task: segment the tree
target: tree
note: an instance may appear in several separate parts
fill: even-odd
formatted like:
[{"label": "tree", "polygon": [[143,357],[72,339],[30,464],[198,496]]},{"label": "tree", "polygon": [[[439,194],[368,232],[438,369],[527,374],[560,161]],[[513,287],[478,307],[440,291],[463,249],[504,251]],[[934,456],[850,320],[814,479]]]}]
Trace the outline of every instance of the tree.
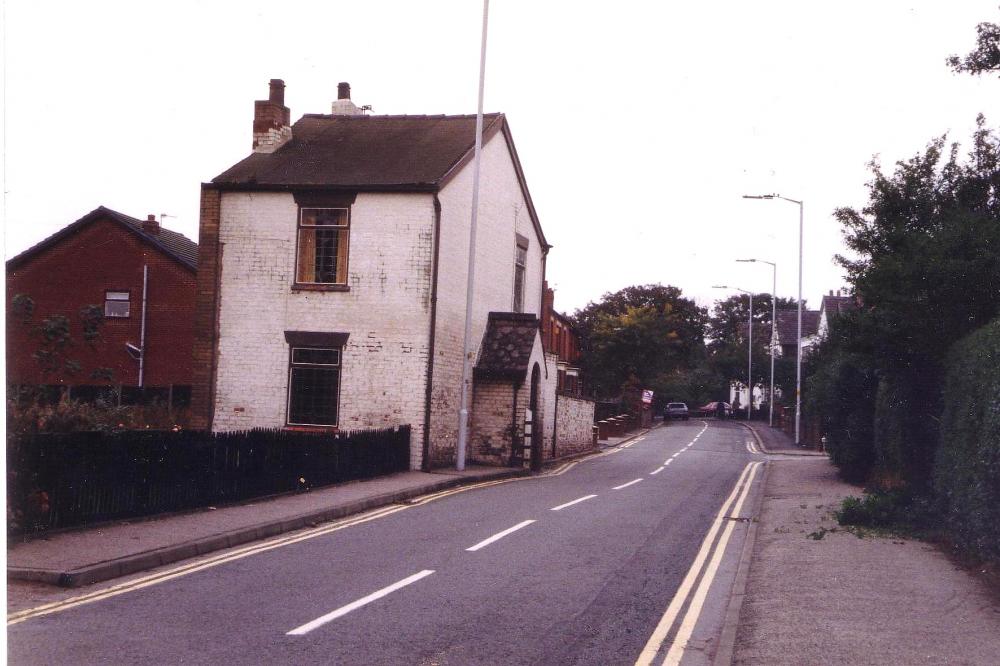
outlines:
[{"label": "tree", "polygon": [[[747,296],[741,294],[716,302],[707,325],[707,334],[710,339],[708,346],[710,350],[717,350],[729,345],[746,345],[748,301]],[[755,341],[760,340],[765,347],[769,344],[771,332],[772,308],[771,295],[767,293],[753,294],[753,336]],[[794,309],[797,302],[793,299],[777,297],[777,309]]]},{"label": "tree", "polygon": [[960,162],[958,143],[946,149],[945,136],[931,141],[923,152],[897,164],[890,175],[873,161],[868,203],[861,209],[841,208],[834,213],[842,225],[847,246],[860,258],[853,260],[837,257],[864,308],[852,319],[852,329],[842,349],[855,366],[858,358],[869,359],[876,373],[873,438],[875,463],[882,479],[921,486],[927,483],[938,439],[937,427],[946,354],[956,341],[1000,314],[1000,143],[980,115],[967,160]]},{"label": "tree", "polygon": [[947,58],[946,63],[957,73],[965,72],[978,75],[985,73],[1000,72],[1000,25],[992,23],[984,22],[977,26],[977,35],[976,48],[963,58],[953,55]]},{"label": "tree", "polygon": [[589,383],[600,396],[616,396],[632,377],[645,387],[656,389],[665,377],[680,370],[691,368],[704,356],[704,334],[707,314],[691,300],[683,297],[677,287],[655,284],[631,286],[614,293],[606,293],[599,302],[593,302],[575,313],[574,318],[582,352],[581,367],[586,374]]}]

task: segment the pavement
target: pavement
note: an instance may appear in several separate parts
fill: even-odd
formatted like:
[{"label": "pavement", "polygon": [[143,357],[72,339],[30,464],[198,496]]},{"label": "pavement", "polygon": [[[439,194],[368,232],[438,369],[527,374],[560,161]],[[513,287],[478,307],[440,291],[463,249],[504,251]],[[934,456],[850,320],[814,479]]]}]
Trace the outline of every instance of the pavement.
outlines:
[{"label": "pavement", "polygon": [[[63,587],[78,587],[154,569],[167,564],[308,527],[457,486],[528,475],[529,470],[471,465],[461,472],[451,469],[442,469],[431,472],[410,471],[369,480],[351,482],[300,493],[275,496],[227,506],[211,507],[194,511],[111,523],[49,534],[26,540],[9,539],[7,554],[7,581],[27,581]],[[642,430],[621,437],[611,438],[600,443],[602,449],[618,446],[647,432]],[[8,607],[20,605],[9,593]],[[550,462],[555,466],[564,463],[566,458]]]},{"label": "pavement", "polygon": [[[848,495],[860,496],[862,489],[839,480],[834,466],[823,456],[774,456],[769,463],[745,587],[734,591],[742,600],[731,664],[978,664],[994,666],[1000,661],[1000,603],[977,571],[961,568],[935,546],[912,538],[843,529],[831,515]],[[794,452],[794,444],[780,431],[757,425],[753,427],[770,452]]]},{"label": "pavement", "polygon": [[778,428],[767,426],[761,423],[753,422],[749,424],[743,421],[736,421],[751,430],[756,436],[761,449],[766,453],[775,454],[821,457],[826,458],[826,453],[809,449],[795,445],[794,440]]}]

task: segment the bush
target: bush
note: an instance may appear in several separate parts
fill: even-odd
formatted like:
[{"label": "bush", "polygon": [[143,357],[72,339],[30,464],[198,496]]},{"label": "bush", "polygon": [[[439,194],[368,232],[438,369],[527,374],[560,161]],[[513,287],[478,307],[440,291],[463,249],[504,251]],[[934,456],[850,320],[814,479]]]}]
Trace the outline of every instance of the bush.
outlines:
[{"label": "bush", "polygon": [[944,399],[940,440],[934,467],[934,485],[939,509],[947,523],[957,546],[978,558],[1000,562],[1000,396],[1000,318],[971,334],[953,346],[950,353],[943,395]]},{"label": "bush", "polygon": [[822,434],[827,437],[826,450],[844,478],[850,481],[865,481],[875,461],[873,426],[877,380],[869,362],[862,355],[838,350],[830,350],[824,357],[814,374],[808,380],[805,411],[819,418]]},{"label": "bush", "polygon": [[834,512],[839,524],[879,529],[884,528],[908,531],[924,529],[933,523],[933,509],[924,496],[916,495],[909,491],[897,489],[895,490],[875,490],[868,492],[861,498],[848,497],[843,500],[840,511]]}]

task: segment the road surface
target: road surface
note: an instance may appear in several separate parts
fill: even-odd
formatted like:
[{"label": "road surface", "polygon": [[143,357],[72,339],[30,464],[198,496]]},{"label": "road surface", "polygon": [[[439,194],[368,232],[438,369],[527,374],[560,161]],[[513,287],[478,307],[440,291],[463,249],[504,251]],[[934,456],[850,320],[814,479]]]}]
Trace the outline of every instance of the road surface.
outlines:
[{"label": "road surface", "polygon": [[120,590],[110,583],[48,608],[8,618],[8,653],[11,664],[292,663],[464,665],[471,664],[710,664],[719,641],[747,527],[759,481],[763,457],[755,452],[749,431],[734,423],[692,419],[657,428],[627,444],[539,476],[458,489],[168,568],[134,579]]}]

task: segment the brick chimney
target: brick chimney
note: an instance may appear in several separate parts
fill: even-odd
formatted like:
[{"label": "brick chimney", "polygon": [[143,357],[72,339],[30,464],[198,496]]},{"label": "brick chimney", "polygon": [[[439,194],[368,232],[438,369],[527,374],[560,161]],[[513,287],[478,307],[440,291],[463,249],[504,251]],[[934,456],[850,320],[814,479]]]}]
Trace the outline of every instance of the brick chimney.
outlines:
[{"label": "brick chimney", "polygon": [[142,229],[145,233],[153,235],[159,235],[161,230],[160,225],[154,214],[148,214],[147,219],[141,223]]},{"label": "brick chimney", "polygon": [[331,113],[334,115],[349,115],[351,116],[363,114],[363,110],[353,103],[350,96],[350,84],[346,82],[340,82],[338,85],[338,99],[332,103],[332,108]]},{"label": "brick chimney", "polygon": [[290,123],[290,110],[284,104],[284,91],[285,85],[282,79],[270,79],[269,99],[255,101],[254,105],[253,138],[253,151],[260,153],[270,153],[275,151],[291,139],[292,135]]}]

